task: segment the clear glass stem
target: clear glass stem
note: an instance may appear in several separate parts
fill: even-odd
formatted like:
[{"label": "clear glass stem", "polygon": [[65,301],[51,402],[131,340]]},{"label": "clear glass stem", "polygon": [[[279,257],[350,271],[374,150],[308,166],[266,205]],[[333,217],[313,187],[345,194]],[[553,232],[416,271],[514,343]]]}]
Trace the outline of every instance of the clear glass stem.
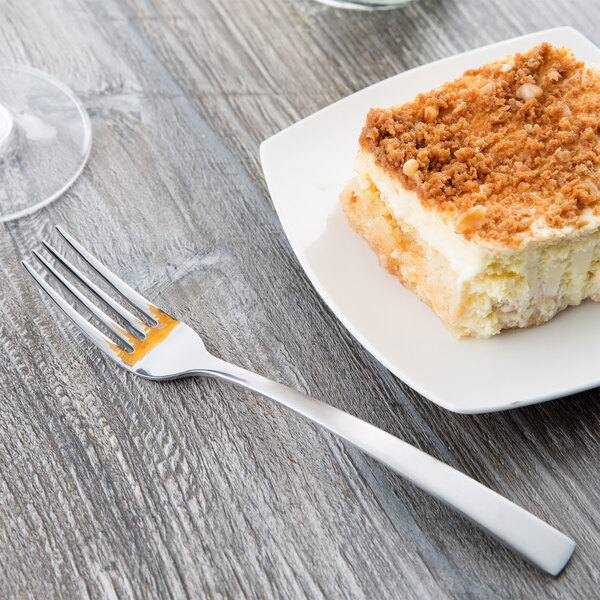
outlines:
[{"label": "clear glass stem", "polygon": [[9,110],[5,108],[1,103],[0,106],[0,160],[3,158],[13,136],[14,130],[14,120]]}]

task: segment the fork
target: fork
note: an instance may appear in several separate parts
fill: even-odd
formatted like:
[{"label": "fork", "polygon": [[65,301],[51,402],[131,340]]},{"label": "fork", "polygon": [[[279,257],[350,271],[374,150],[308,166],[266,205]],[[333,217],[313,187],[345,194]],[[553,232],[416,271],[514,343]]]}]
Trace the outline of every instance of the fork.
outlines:
[{"label": "fork", "polygon": [[41,288],[102,352],[126,370],[151,380],[164,380],[197,375],[211,376],[229,381],[259,393],[295,411],[354,445],[469,519],[504,544],[541,569],[555,576],[566,566],[575,548],[575,542],[537,517],[466,475],[409,444],[374,426],[323,402],[211,355],[206,349],[201,337],[187,325],[175,319],[143,297],[110,271],[62,228],[57,227],[58,232],[75,252],[113,288],[144,315],[151,324],[145,323],[96,284],[46,241],[42,243],[51,256],[79,282],[127,323],[127,329],[103,311],[74,285],[39,252],[33,251],[41,266],[62,284],[120,343],[115,342],[97,328],[72,305],[30,264],[23,260],[23,265]]}]

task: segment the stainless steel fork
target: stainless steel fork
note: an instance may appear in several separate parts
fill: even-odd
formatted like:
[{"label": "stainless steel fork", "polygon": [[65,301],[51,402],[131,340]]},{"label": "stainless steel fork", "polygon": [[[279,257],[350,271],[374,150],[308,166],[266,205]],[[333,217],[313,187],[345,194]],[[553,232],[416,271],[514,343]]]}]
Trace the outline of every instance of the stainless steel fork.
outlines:
[{"label": "stainless steel fork", "polygon": [[133,373],[152,380],[161,380],[197,375],[217,377],[253,390],[297,412],[351,443],[468,518],[510,548],[548,573],[557,575],[568,562],[575,548],[575,542],[535,516],[464,474],[403,441],[347,413],[292,389],[222,360],[208,353],[200,336],[185,324],[175,319],[143,297],[110,271],[61,228],[57,231],[79,255],[117,291],[149,320],[151,325],[146,324],[99,287],[48,243],[43,242],[48,252],[84,286],[123,319],[128,328],[118,323],[91,301],[41,254],[34,250],[36,258],[97,320],[115,336],[117,344],[94,326],[28,263],[22,263],[36,282],[97,347],[118,364]]}]

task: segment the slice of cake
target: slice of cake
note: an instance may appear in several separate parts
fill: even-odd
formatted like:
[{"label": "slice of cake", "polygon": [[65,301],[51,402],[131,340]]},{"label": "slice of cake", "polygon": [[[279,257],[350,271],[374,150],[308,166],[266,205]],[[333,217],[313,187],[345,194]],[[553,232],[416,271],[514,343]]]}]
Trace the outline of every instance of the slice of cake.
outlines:
[{"label": "slice of cake", "polygon": [[359,143],[355,177],[340,196],[349,222],[370,244],[385,267],[427,302],[457,336],[490,337],[503,329],[541,324],[569,305],[578,305],[585,297],[600,301],[600,74],[577,61],[568,49],[544,44],[484,66],[398,107],[370,110]]}]

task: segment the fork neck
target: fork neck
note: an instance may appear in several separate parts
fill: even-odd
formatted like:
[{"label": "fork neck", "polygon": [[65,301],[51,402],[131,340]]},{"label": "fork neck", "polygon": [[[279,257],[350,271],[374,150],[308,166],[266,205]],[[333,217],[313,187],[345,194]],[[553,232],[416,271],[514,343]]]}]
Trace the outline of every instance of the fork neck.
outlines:
[{"label": "fork neck", "polygon": [[271,381],[257,374],[247,370],[242,367],[226,361],[214,356],[210,355],[210,359],[204,367],[199,369],[194,374],[212,377],[228,381],[260,392],[253,384],[262,383],[262,380]]}]

